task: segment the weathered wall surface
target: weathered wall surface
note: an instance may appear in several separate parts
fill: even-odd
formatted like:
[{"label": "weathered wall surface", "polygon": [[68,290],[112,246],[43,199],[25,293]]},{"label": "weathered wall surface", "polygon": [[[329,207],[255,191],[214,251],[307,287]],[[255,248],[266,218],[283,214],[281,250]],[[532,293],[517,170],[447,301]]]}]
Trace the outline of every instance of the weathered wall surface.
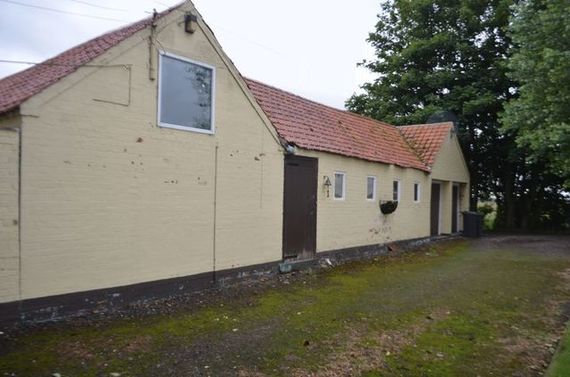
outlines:
[{"label": "weathered wall surface", "polygon": [[[454,183],[458,183],[460,188],[460,198],[459,202],[460,212],[468,209],[468,191],[469,175],[457,138],[453,137],[445,140],[430,174],[413,169],[403,169],[396,166],[374,163],[327,153],[299,150],[300,155],[318,158],[319,162],[317,221],[317,252],[429,236],[430,232],[430,204],[432,179],[441,184],[440,233],[446,234],[451,233],[452,189]],[[323,184],[324,176],[328,176],[334,185],[334,171],[346,172],[346,198],[342,200],[334,200],[332,186],[328,195]],[[398,208],[393,214],[384,215],[379,211],[378,200],[392,200],[392,180],[400,180],[401,196]],[[366,176],[373,176],[377,177],[376,201],[366,200]],[[413,185],[420,182],[420,203],[413,201]],[[458,218],[458,230],[463,229],[461,214]]]},{"label": "weathered wall surface", "polygon": [[[318,158],[317,251],[324,251],[429,236],[429,216],[430,180],[428,174],[414,169],[403,169],[396,166],[369,162],[327,153],[315,152],[300,150],[299,155]],[[346,196],[344,200],[335,200],[332,186],[328,198],[323,176],[328,176],[334,184],[334,171],[346,172]],[[383,215],[379,208],[379,200],[392,200],[392,180],[400,180],[401,199],[397,209],[393,214]],[[366,199],[366,176],[375,176],[377,180],[376,199],[372,201]],[[420,203],[413,202],[413,186],[415,182],[420,183]]]},{"label": "weathered wall surface", "polygon": [[19,220],[18,211],[19,159],[19,129],[8,128],[9,124],[2,122],[0,125],[0,302],[17,300],[19,293],[19,244],[18,239],[19,235],[18,224]]},{"label": "weathered wall surface", "polygon": [[441,203],[440,208],[441,212],[440,229],[440,233],[448,234],[451,233],[451,229],[452,201],[452,182],[446,181],[442,181],[440,187]]},{"label": "weathered wall surface", "polygon": [[437,180],[465,183],[469,183],[469,172],[466,164],[458,141],[456,136],[451,137],[446,137],[437,156],[431,172],[432,179]]},{"label": "weathered wall surface", "polygon": [[[442,183],[441,190],[441,207],[442,215],[440,233],[451,233],[452,227],[451,223],[452,201],[452,191],[453,183],[458,183],[460,195],[459,203],[460,213],[469,209],[468,188],[470,179],[469,172],[462,153],[457,137],[446,137],[437,156],[431,173],[432,179]],[[463,230],[463,215],[458,215],[458,229]]]},{"label": "weathered wall surface", "polygon": [[[108,68],[83,68],[23,104],[22,199],[22,299],[150,281],[278,260],[281,256],[283,171],[283,155],[257,106],[232,74],[234,70],[216,50],[217,44],[206,37],[210,32],[202,26],[193,34],[186,34],[181,23],[185,13],[178,11],[159,20],[157,30],[157,46],[169,52],[214,66],[216,70],[215,95],[215,135],[157,127],[157,80],[149,80],[149,29],[143,30],[97,59],[92,63],[114,65]],[[155,62],[159,52],[153,47]]]},{"label": "weathered wall surface", "polygon": [[[241,81],[239,74],[220,50],[209,30],[203,25],[192,35],[183,32],[183,12],[178,11],[159,20],[155,44],[149,53],[149,29],[141,31],[92,62],[109,66],[104,68],[85,67],[22,104],[21,207],[18,215],[18,132],[0,130],[0,194],[2,209],[0,232],[2,266],[0,270],[0,302],[6,302],[177,277],[279,260],[282,254],[283,153],[266,118]],[[322,251],[429,236],[430,179],[468,183],[468,178],[456,140],[444,144],[432,174],[325,153],[298,151],[303,155],[319,158],[319,185],[317,219],[317,250]],[[215,67],[215,135],[157,127],[157,80],[151,69],[158,73],[158,45],[160,49]],[[332,187],[328,197],[323,185],[325,174],[333,180],[335,171],[346,172],[346,200],[334,200]],[[392,199],[392,183],[395,179],[401,181],[401,200],[395,213],[387,216],[380,213],[378,201]],[[366,179],[369,175],[377,177],[376,199],[366,200]],[[417,181],[421,186],[420,203],[413,202],[413,185]]]}]

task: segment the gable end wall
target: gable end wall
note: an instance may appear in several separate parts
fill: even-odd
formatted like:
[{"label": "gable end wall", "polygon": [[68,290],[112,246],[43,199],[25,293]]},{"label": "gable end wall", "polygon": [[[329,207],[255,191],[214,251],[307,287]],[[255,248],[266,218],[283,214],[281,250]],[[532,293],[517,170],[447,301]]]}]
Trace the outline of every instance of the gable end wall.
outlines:
[{"label": "gable end wall", "polygon": [[[83,68],[23,104],[22,175],[22,277],[22,299],[117,286],[195,274],[279,260],[281,256],[283,157],[280,147],[261,116],[234,77],[235,70],[217,52],[203,30],[204,25],[191,35],[183,32],[183,12],[178,10],[158,21],[157,45],[172,53],[214,66],[216,70],[215,109],[216,133],[212,135],[157,127],[157,81],[149,80],[149,28],[143,30],[110,50],[92,63],[114,65],[108,68]],[[153,48],[154,60],[158,60],[158,51]],[[124,64],[132,68],[116,67]]]},{"label": "gable end wall", "polygon": [[452,205],[452,195],[453,183],[458,184],[459,188],[459,203],[458,226],[459,231],[463,229],[463,216],[461,213],[469,209],[469,188],[470,180],[469,173],[457,136],[448,135],[444,141],[433,166],[431,175],[433,180],[440,182],[441,186],[441,210],[442,216],[440,224],[441,226],[440,233],[451,233],[452,227],[451,219]]}]

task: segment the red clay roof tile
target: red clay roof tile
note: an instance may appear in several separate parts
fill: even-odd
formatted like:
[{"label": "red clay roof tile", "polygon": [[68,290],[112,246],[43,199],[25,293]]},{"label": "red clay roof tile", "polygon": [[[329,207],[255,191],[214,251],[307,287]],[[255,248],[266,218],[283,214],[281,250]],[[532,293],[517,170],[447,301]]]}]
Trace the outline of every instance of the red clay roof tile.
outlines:
[{"label": "red clay roof tile", "polygon": [[[400,128],[402,132],[394,126],[352,113],[332,108],[250,79],[245,80],[260,105],[271,121],[280,136],[288,142],[306,149],[329,152],[358,158],[428,171],[443,141],[443,134],[449,129],[449,125],[419,126],[411,126]],[[105,34],[68,50],[40,64],[0,80],[0,115],[15,109],[26,100],[85,65],[111,48],[151,24],[152,19],[148,18]],[[178,5],[158,14],[158,18],[170,13],[181,5]]]},{"label": "red clay roof tile", "polygon": [[397,127],[369,118],[345,111],[326,106],[251,79],[245,79],[254,96],[275,127],[278,133],[284,140],[301,148],[334,153],[366,160],[379,162],[428,171],[429,169],[412,149]]},{"label": "red clay roof tile", "polygon": [[[0,115],[13,110],[30,97],[39,93],[46,88],[70,74],[119,43],[151,24],[153,18],[150,17],[102,35],[70,49],[44,62],[0,80]],[[157,14],[157,20],[180,6],[178,5],[167,10]]]},{"label": "red clay roof tile", "polygon": [[443,144],[445,138],[453,127],[453,123],[449,122],[443,122],[445,123],[440,123],[416,125],[400,126],[399,128],[403,134],[408,140],[410,144],[417,152],[420,158],[430,167],[435,163],[435,159]]}]

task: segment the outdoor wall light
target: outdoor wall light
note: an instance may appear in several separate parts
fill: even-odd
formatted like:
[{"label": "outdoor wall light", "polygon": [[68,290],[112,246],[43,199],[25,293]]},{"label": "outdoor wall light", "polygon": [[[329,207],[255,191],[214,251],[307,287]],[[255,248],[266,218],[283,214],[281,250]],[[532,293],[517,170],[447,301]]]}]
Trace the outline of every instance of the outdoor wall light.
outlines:
[{"label": "outdoor wall light", "polygon": [[294,155],[296,154],[296,147],[294,145],[288,144],[285,148],[287,154]]},{"label": "outdoor wall light", "polygon": [[184,28],[185,32],[192,34],[195,32],[197,23],[197,16],[189,12],[188,11],[185,15],[184,20]]},{"label": "outdoor wall light", "polygon": [[327,199],[330,195],[330,187],[332,186],[331,181],[329,177],[325,175],[323,178],[324,180],[323,184],[327,192]]}]

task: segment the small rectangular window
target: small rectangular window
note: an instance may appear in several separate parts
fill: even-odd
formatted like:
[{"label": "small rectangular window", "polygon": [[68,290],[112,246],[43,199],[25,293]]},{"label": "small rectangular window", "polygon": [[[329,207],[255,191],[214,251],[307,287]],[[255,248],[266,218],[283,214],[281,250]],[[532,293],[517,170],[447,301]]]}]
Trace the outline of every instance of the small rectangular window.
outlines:
[{"label": "small rectangular window", "polygon": [[334,186],[334,198],[339,200],[343,200],[345,197],[345,173],[339,172],[335,172],[334,177],[335,177]]},{"label": "small rectangular window", "polygon": [[398,180],[394,180],[393,183],[393,201],[400,201],[400,183]]},{"label": "small rectangular window", "polygon": [[375,200],[376,194],[376,177],[372,176],[368,176],[367,179],[367,192],[366,196],[367,200]]},{"label": "small rectangular window", "polygon": [[418,183],[414,183],[414,202],[420,202],[420,184]]},{"label": "small rectangular window", "polygon": [[160,126],[206,133],[214,133],[214,123],[213,119],[214,111],[214,68],[201,63],[197,63],[187,59],[170,54],[162,53],[160,57],[158,108],[158,121]]}]

